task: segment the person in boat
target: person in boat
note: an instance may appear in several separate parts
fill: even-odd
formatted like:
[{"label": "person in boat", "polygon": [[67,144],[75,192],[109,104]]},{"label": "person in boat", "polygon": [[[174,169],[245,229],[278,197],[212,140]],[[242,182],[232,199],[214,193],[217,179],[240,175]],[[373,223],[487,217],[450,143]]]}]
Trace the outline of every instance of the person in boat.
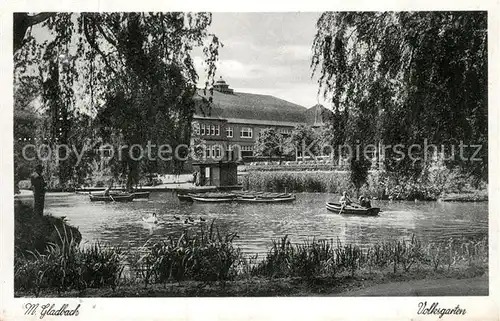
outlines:
[{"label": "person in boat", "polygon": [[198,173],[199,172],[195,171],[193,173],[193,184],[194,182],[195,186],[198,186],[199,184],[199,180]]},{"label": "person in boat", "polygon": [[106,188],[104,192],[104,196],[110,196],[110,191],[113,186],[113,181],[111,181],[107,188]]},{"label": "person in boat", "polygon": [[361,207],[365,207],[365,198],[362,194],[360,197],[359,195],[358,202],[359,203]]},{"label": "person in boat", "polygon": [[366,208],[370,208],[372,207],[371,204],[370,198],[366,197],[368,198],[365,198],[365,206]]},{"label": "person in boat", "polygon": [[369,199],[363,195],[359,197],[359,204],[363,207],[367,208],[371,208],[371,204]]},{"label": "person in boat", "polygon": [[352,203],[352,202],[348,196],[346,191],[344,191],[342,197],[340,199],[340,203],[342,207],[342,210],[345,206],[353,204]]}]

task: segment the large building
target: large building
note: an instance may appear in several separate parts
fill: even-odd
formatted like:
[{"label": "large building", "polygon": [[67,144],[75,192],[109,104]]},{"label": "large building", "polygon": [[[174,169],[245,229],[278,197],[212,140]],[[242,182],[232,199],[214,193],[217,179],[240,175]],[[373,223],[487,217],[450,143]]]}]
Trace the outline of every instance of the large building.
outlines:
[{"label": "large building", "polygon": [[243,158],[254,156],[254,146],[260,132],[267,128],[273,128],[284,136],[289,135],[297,125],[309,125],[315,127],[321,127],[331,112],[323,106],[318,105],[308,108],[268,95],[234,92],[221,77],[215,84],[212,91],[199,89],[196,96],[196,109],[194,119],[195,134],[203,140],[207,147],[205,151],[207,157],[223,157],[229,154],[239,153]]}]

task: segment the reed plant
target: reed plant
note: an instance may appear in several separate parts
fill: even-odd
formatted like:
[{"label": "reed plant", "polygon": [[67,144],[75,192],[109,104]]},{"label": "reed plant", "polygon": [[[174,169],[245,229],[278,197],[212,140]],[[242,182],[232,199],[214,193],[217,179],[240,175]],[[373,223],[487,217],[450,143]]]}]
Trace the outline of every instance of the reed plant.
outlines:
[{"label": "reed plant", "polygon": [[148,246],[145,254],[136,263],[145,286],[151,283],[161,283],[165,284],[170,281],[196,280],[209,282],[216,281],[224,282],[236,278],[242,257],[240,249],[233,245],[233,240],[237,237],[237,233],[222,233],[213,220],[209,227],[202,225],[198,233],[191,233],[186,230],[177,238],[170,237],[167,239]]},{"label": "reed plant", "polygon": [[[449,170],[445,168],[424,171],[419,177],[404,177],[396,173],[392,173],[381,170],[370,171],[366,182],[360,189],[359,193],[380,199],[415,200],[437,200],[441,195],[452,193],[458,193],[471,187],[466,184],[468,178],[454,170]],[[250,190],[281,192],[317,192],[340,193],[346,190],[356,190],[350,180],[348,171],[324,170],[325,169],[311,170],[302,169],[296,170],[290,170],[285,167],[280,167],[280,170],[251,170],[243,178],[243,186]],[[468,196],[469,199],[484,199],[486,193],[477,191]]]},{"label": "reed plant", "polygon": [[[351,244],[344,244],[338,239],[308,239],[299,243],[293,243],[287,235],[278,239],[274,239],[265,257],[259,261],[257,256],[247,258],[243,256],[240,249],[232,243],[238,234],[220,231],[214,220],[209,224],[202,224],[198,230],[187,230],[176,237],[170,236],[163,240],[155,243],[146,242],[136,260],[132,262],[137,277],[134,283],[141,282],[146,287],[151,284],[166,284],[190,280],[205,283],[218,282],[224,286],[226,282],[237,279],[250,281],[255,277],[262,277],[271,279],[295,277],[310,281],[318,277],[336,278],[340,276],[349,276],[362,275],[367,270],[389,275],[400,273],[406,274],[417,271],[449,272],[452,268],[463,269],[472,268],[477,272],[488,268],[488,239],[449,239],[424,245],[415,237],[378,243],[366,248]],[[75,290],[82,291],[88,288],[110,287],[114,290],[120,283],[124,267],[124,257],[120,249],[103,246],[99,243],[80,248],[70,231],[57,229],[58,241],[48,245],[44,251],[35,250],[24,254],[16,254],[14,282],[16,291],[31,292],[37,296],[44,290],[57,291]]]},{"label": "reed plant", "polygon": [[122,275],[124,268],[122,261],[123,254],[121,249],[103,245],[97,242],[87,247],[84,247],[79,253],[82,266],[83,264],[81,278],[85,287],[94,288],[105,287],[109,286],[114,289],[116,288]]},{"label": "reed plant", "polygon": [[97,287],[110,286],[114,289],[123,269],[120,251],[112,248],[104,248],[98,243],[86,248],[80,248],[72,233],[63,226],[62,231],[54,227],[58,235],[58,242],[49,243],[45,250],[41,252],[37,250],[29,251],[27,255],[22,254],[15,257],[15,266],[14,285],[16,290],[30,291],[37,296],[45,289],[52,289],[58,292],[74,289],[81,291],[89,287]]},{"label": "reed plant", "polygon": [[344,172],[324,171],[302,171],[298,172],[290,171],[252,171],[250,174],[245,176],[244,186],[251,190],[281,192],[287,191],[290,192],[323,192],[338,193],[352,188],[348,173]]},{"label": "reed plant", "polygon": [[341,273],[346,273],[352,277],[362,269],[367,269],[371,274],[373,270],[407,273],[413,268],[431,269],[436,271],[440,268],[445,268],[448,272],[451,267],[465,264],[469,266],[478,265],[486,266],[488,254],[487,247],[487,239],[477,240],[454,240],[438,243],[431,243],[425,247],[414,235],[409,239],[404,239],[378,243],[368,248],[364,249],[356,245],[348,244],[343,244],[338,240],[307,240],[301,243],[293,244],[287,235],[280,239],[273,240],[271,247],[266,256],[253,270],[253,275],[263,276],[271,278],[294,277],[312,277],[322,275],[334,277]]}]

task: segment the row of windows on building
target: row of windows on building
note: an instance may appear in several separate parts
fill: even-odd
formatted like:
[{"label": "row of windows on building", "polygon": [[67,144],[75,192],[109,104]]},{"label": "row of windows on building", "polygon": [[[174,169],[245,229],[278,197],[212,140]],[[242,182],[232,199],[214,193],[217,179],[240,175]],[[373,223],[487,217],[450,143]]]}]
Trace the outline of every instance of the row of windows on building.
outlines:
[{"label": "row of windows on building", "polygon": [[220,134],[220,126],[218,125],[209,125],[201,124],[200,128],[200,132],[196,134],[206,135],[219,136]]},{"label": "row of windows on building", "polygon": [[[201,124],[199,129],[196,131],[198,135],[209,136],[219,136],[220,134],[220,125],[213,125]],[[252,138],[253,136],[253,129],[248,127],[242,127],[240,131],[240,137],[245,138]],[[233,127],[227,127],[226,130],[226,135],[228,138],[232,138],[234,134],[234,132]]]},{"label": "row of windows on building", "polygon": [[[197,135],[210,136],[220,136],[220,125],[215,125],[201,124],[199,128],[196,131]],[[242,127],[240,130],[240,138],[253,138],[253,129],[249,127]],[[288,128],[281,128],[277,131],[283,135],[288,135],[292,133],[292,129]],[[232,138],[234,134],[233,127],[226,127],[226,135],[228,138]]]},{"label": "row of windows on building", "polygon": [[[206,157],[214,157],[218,158],[221,157],[222,153],[222,148],[219,146],[212,146],[206,148],[205,153]],[[253,152],[253,146],[240,146],[240,152],[241,152],[243,156],[252,156]],[[228,149],[228,153],[233,151],[233,146],[229,145]]]}]

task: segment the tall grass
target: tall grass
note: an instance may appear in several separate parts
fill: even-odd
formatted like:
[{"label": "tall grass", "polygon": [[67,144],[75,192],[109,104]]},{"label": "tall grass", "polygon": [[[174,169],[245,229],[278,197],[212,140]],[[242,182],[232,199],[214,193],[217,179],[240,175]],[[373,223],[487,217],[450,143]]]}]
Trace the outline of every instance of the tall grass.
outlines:
[{"label": "tall grass", "polygon": [[353,277],[359,270],[378,271],[389,271],[393,273],[402,272],[406,273],[416,268],[430,269],[436,271],[445,269],[449,271],[452,266],[475,265],[487,265],[488,249],[487,239],[463,241],[452,239],[448,242],[434,243],[424,246],[414,235],[410,240],[405,239],[379,243],[366,249],[350,244],[343,244],[338,240],[315,240],[294,244],[286,236],[278,240],[274,240],[267,256],[253,269],[252,274],[273,278],[292,277],[304,277],[308,278],[321,275],[325,275],[333,277],[344,272]]},{"label": "tall grass", "polygon": [[237,237],[236,233],[221,233],[213,220],[209,227],[202,225],[198,233],[194,234],[186,231],[177,238],[170,237],[166,240],[158,242],[148,247],[146,253],[137,262],[136,269],[145,286],[151,283],[164,283],[171,281],[195,280],[200,281],[223,281],[231,280],[237,275],[242,256],[240,249],[233,246],[232,241]]},{"label": "tall grass", "polygon": [[251,190],[264,191],[283,192],[286,190],[289,192],[323,192],[338,193],[352,188],[349,178],[348,173],[344,172],[318,171],[304,171],[300,172],[282,171],[252,171],[250,174],[245,176],[243,185]]},{"label": "tall grass", "polygon": [[[467,178],[456,172],[443,168],[427,171],[418,177],[402,177],[396,174],[378,170],[369,172],[366,184],[362,186],[360,192],[379,199],[420,200],[436,200],[443,194],[460,192],[467,188]],[[249,190],[283,192],[317,192],[340,193],[347,190],[353,191],[355,188],[351,182],[347,171],[330,171],[312,170],[290,171],[286,170],[276,171],[257,171],[253,170],[243,177],[243,186]]]},{"label": "tall grass", "polygon": [[120,250],[104,247],[97,243],[87,248],[81,249],[72,234],[67,232],[65,225],[62,232],[55,227],[59,238],[58,242],[50,243],[44,251],[28,251],[28,255],[16,256],[14,282],[15,290],[32,291],[37,297],[43,289],[55,289],[59,292],[74,289],[81,291],[89,287],[96,287],[111,286],[114,290],[121,275],[123,268]]},{"label": "tall grass", "polygon": [[[144,245],[144,253],[132,264],[137,277],[136,281],[147,287],[152,284],[164,284],[193,280],[205,283],[218,281],[222,286],[228,281],[256,278],[278,278],[297,277],[309,280],[319,277],[335,278],[341,275],[353,277],[357,274],[370,273],[408,273],[419,270],[425,271],[448,272],[453,268],[462,269],[470,267],[481,269],[488,269],[488,238],[476,240],[460,239],[450,239],[445,242],[434,242],[423,245],[414,235],[410,238],[378,243],[366,248],[351,244],[343,244],[339,239],[319,240],[313,239],[294,244],[287,235],[279,239],[272,240],[272,244],[266,256],[260,262],[256,256],[248,259],[243,256],[240,249],[233,244],[236,233],[221,232],[215,224],[215,220],[208,225],[203,223],[198,231],[186,231],[177,237],[169,237],[162,241]],[[48,290],[60,292],[73,289],[81,291],[90,288],[115,287],[119,286],[124,268],[124,257],[119,249],[107,247],[97,243],[83,248],[79,247],[70,230],[56,228],[58,241],[50,244],[43,252],[37,250],[15,257],[15,291],[33,292],[38,297],[42,291]]]},{"label": "tall grass", "polygon": [[72,239],[78,244],[81,240],[81,235],[77,228],[68,224],[64,218],[47,215],[40,216],[34,215],[32,206],[16,200],[14,204],[15,230],[15,238],[14,242],[16,255],[28,254],[28,251],[35,251],[44,252],[48,244],[60,242],[59,231],[66,230],[72,235]]}]

